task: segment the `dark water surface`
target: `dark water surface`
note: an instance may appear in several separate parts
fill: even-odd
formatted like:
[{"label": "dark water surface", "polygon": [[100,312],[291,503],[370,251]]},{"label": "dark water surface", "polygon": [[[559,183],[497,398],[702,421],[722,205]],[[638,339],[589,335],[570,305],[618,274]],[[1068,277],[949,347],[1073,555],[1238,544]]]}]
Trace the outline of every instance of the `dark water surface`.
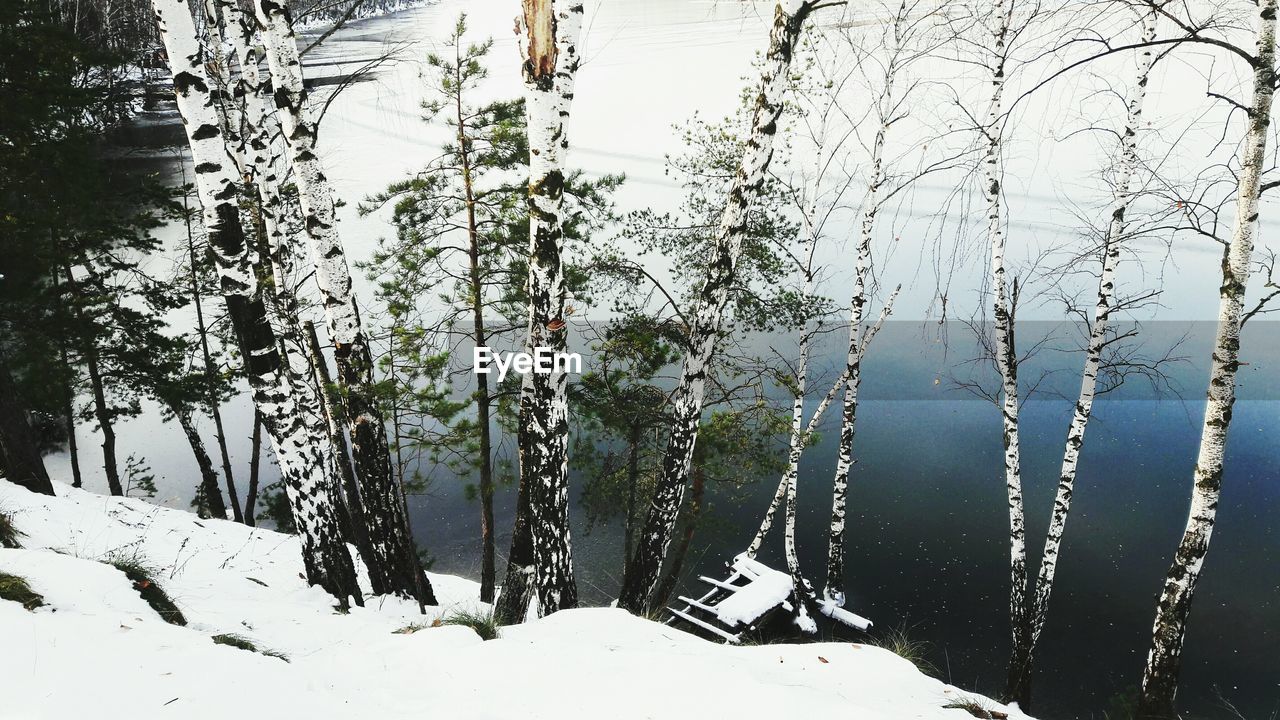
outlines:
[{"label": "dark water surface", "polygon": [[[970,372],[969,351],[952,326],[949,349],[918,322],[887,325],[866,363],[849,502],[847,578],[848,608],[873,619],[880,630],[904,627],[912,638],[928,642],[928,657],[942,679],[996,696],[1003,686],[1008,645],[1008,524],[998,411],[954,387],[951,375]],[[1176,395],[1157,396],[1146,381],[1136,380],[1097,401],[1082,457],[1048,620],[1039,644],[1033,712],[1045,718],[1103,717],[1140,683],[1158,593],[1186,519],[1213,325],[1157,323],[1144,327],[1152,354],[1186,336],[1176,353],[1189,360],[1166,368]],[[1245,337],[1247,366],[1242,368],[1218,522],[1194,606],[1185,648],[1181,705],[1196,717],[1229,717],[1223,698],[1249,718],[1271,717],[1280,705],[1280,546],[1275,517],[1280,508],[1280,394],[1274,366],[1280,333],[1276,323],[1257,323]],[[1047,369],[1058,370],[1022,408],[1022,451],[1031,571],[1035,572],[1078,382],[1078,354],[1048,351],[1023,367],[1024,386]],[[465,500],[458,481],[443,479],[415,505],[415,529],[437,558],[436,571],[478,575],[477,505]],[[798,539],[805,570],[818,587],[824,570],[831,476],[835,463],[838,410],[833,409],[823,427],[824,439],[806,450],[800,471]],[[694,573],[719,575],[724,561],[746,547],[777,482],[764,477],[743,502],[709,489],[712,524],[698,532],[689,562]],[[575,507],[574,549],[582,595],[590,603],[607,603],[617,591],[622,544],[620,527],[595,528],[589,535]],[[829,387],[840,358],[837,331],[818,352],[815,396]],[[498,528],[509,529],[513,489],[500,490]],[[776,529],[761,558],[781,567],[781,535]],[[1020,331],[1024,340],[1051,327],[1031,322]]]}]

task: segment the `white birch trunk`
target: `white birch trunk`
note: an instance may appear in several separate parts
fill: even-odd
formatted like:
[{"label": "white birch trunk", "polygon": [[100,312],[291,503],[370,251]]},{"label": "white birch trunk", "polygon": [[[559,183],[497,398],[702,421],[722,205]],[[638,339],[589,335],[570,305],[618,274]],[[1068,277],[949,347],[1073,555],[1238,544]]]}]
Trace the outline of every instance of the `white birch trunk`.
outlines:
[{"label": "white birch trunk", "polygon": [[[798,483],[798,467],[807,439],[804,417],[808,359],[813,333],[807,323],[801,329],[793,388],[794,394],[787,466],[784,471],[777,490],[760,528],[747,551],[749,557],[755,557],[771,524],[778,507],[785,498],[784,552],[788,570],[792,577],[796,625],[806,633],[816,632],[816,625],[808,613],[807,603],[811,592],[809,583],[803,576],[799,563],[795,532]],[[804,260],[799,272],[802,278],[802,301],[808,302],[813,296],[815,276],[813,263],[817,240],[817,203],[810,206],[805,222],[807,228],[803,253]]]},{"label": "white birch trunk", "polygon": [[775,7],[773,24],[753,116],[750,135],[721,216],[707,268],[707,278],[697,296],[690,318],[689,339],[680,378],[671,400],[673,420],[661,472],[633,561],[626,567],[619,605],[633,611],[644,611],[657,581],[683,501],[703,409],[706,375],[719,338],[725,308],[736,275],[747,219],[747,208],[765,182],[796,45],[806,19],[815,3],[804,0],[780,0]]},{"label": "white birch trunk", "polygon": [[[792,577],[795,612],[795,623],[804,633],[813,634],[818,629],[809,614],[808,601],[812,594],[811,585],[804,577],[799,563],[796,533],[798,482],[798,465],[808,438],[801,426],[804,408],[806,368],[811,337],[806,328],[801,343],[799,360],[797,365],[796,396],[793,407],[793,417],[787,469],[784,474],[783,484],[786,489],[786,511],[784,529],[784,553],[789,573]],[[813,280],[812,265],[812,249],[816,243],[812,233],[809,239],[809,266],[806,270],[805,297],[812,295]],[[758,535],[753,545],[757,545],[762,536]]]},{"label": "white birch trunk", "polygon": [[1014,630],[1014,644],[1011,651],[1006,692],[1007,697],[1018,701],[1025,709],[1029,708],[1035,647],[1045,624],[1062,539],[1071,504],[1079,457],[1096,392],[1097,380],[1115,298],[1115,275],[1128,222],[1126,215],[1132,198],[1131,185],[1138,164],[1137,143],[1148,77],[1155,59],[1154,49],[1149,46],[1155,39],[1158,15],[1154,12],[1144,14],[1142,44],[1149,45],[1140,51],[1136,78],[1128,96],[1126,123],[1120,137],[1120,153],[1107,232],[1103,240],[1103,262],[1078,396],[1067,435],[1060,475],[1037,576],[1032,584],[1032,597],[1020,622],[1023,628]]},{"label": "white birch trunk", "polygon": [[878,100],[879,117],[881,121],[872,145],[871,171],[860,229],[855,262],[855,280],[851,298],[845,384],[836,468],[833,479],[832,512],[828,535],[828,562],[823,596],[825,601],[841,608],[846,603],[843,585],[844,569],[844,540],[848,479],[854,462],[853,455],[857,400],[861,376],[861,358],[865,349],[859,345],[868,302],[872,256],[872,239],[879,206],[879,192],[884,182],[883,153],[890,121],[892,93],[896,67],[896,54],[891,57],[885,73],[885,85]]},{"label": "white birch trunk", "polygon": [[[777,489],[760,527],[746,552],[751,559],[756,556],[772,524],[774,516],[784,500],[794,495],[794,484],[798,475],[798,466],[807,440],[804,424],[804,411],[807,377],[807,364],[813,333],[807,324],[801,328],[794,378],[792,418],[789,439],[788,460]],[[802,278],[802,301],[807,302],[812,297],[814,284],[813,259],[816,246],[816,207],[811,206],[805,221],[807,227],[803,253],[804,265],[799,272]]]},{"label": "white birch trunk", "polygon": [[347,259],[337,231],[333,194],[316,152],[317,126],[307,100],[300,57],[291,16],[283,1],[256,0],[256,14],[263,31],[277,112],[287,143],[320,293],[323,299],[328,330],[334,345],[339,384],[343,387],[356,473],[359,480],[364,517],[374,558],[368,569],[374,593],[404,593],[429,603],[431,589],[418,564],[409,532],[406,511],[394,476],[385,424],[372,390],[373,360],[362,326]]},{"label": "white birch trunk", "polygon": [[[1114,199],[1109,213],[1110,219],[1103,246],[1103,261],[1078,398],[1067,435],[1058,486],[1039,569],[1032,608],[1032,644],[1036,642],[1044,625],[1063,534],[1072,499],[1073,485],[1096,390],[1102,355],[1115,299],[1115,278],[1128,221],[1127,214],[1132,198],[1132,179],[1138,167],[1137,143],[1149,75],[1155,59],[1155,50],[1146,46],[1140,52],[1136,78],[1128,96],[1126,125],[1121,135],[1120,157],[1115,180]],[[1142,43],[1149,44],[1155,40],[1158,15],[1151,11],[1144,16]]]},{"label": "white birch trunk", "polygon": [[244,356],[246,374],[253,389],[254,400],[270,436],[301,538],[309,582],[322,586],[345,604],[347,596],[362,604],[353,565],[338,528],[321,458],[308,440],[304,414],[289,389],[273,331],[267,321],[267,315],[240,221],[234,159],[228,154],[220,128],[220,121],[202,61],[198,37],[189,9],[183,0],[153,0],[159,31],[170,60],[174,88],[195,165],[196,185],[210,242],[217,261],[221,289]]},{"label": "white birch trunk", "polygon": [[[1019,436],[1019,405],[1016,346],[1014,336],[1013,300],[1010,296],[1005,263],[1006,242],[1001,205],[1002,99],[1006,78],[1007,44],[1013,9],[1012,0],[997,0],[989,12],[995,24],[991,31],[990,77],[991,93],[986,120],[981,129],[985,147],[982,162],[982,188],[987,206],[987,237],[990,248],[990,280],[993,303],[995,346],[995,362],[1001,379],[1000,400],[1009,526],[1010,580],[1010,618],[1013,647],[1024,647],[1027,630],[1027,598],[1028,580],[1025,538],[1025,518],[1020,463]],[[1006,700],[1022,700],[1011,694]]]},{"label": "white birch trunk", "polygon": [[[823,416],[850,377],[846,368],[839,376],[815,409],[809,420],[802,429],[797,429],[799,424],[793,421],[788,467],[781,479],[764,517],[761,525],[746,552],[749,557],[754,558],[772,526],[777,510],[782,507],[790,488],[792,476],[798,476],[798,463],[808,440],[817,429]],[[858,353],[855,360],[860,361],[863,353],[871,340],[877,334],[892,311],[893,303],[902,286],[898,286],[886,303],[876,324],[863,333],[858,343]]]},{"label": "white birch trunk", "polygon": [[1194,591],[1209,547],[1221,489],[1226,439],[1235,399],[1235,380],[1239,365],[1240,330],[1243,319],[1243,308],[1259,217],[1259,201],[1263,174],[1267,168],[1267,139],[1276,80],[1275,55],[1277,0],[1260,0],[1257,34],[1257,51],[1252,65],[1254,81],[1246,134],[1240,156],[1241,165],[1237,177],[1237,200],[1232,236],[1223,258],[1218,321],[1200,445],[1193,477],[1193,489],[1187,524],[1169,571],[1158,603],[1152,642],[1143,678],[1139,717],[1175,718],[1174,701],[1179,676],[1181,652]]},{"label": "white birch trunk", "polygon": [[[578,45],[584,8],[578,0],[524,0],[522,49],[530,159],[528,200],[530,223],[529,263],[527,288],[529,299],[528,347],[534,349],[547,348],[556,353],[565,351],[568,328],[563,314],[566,297],[562,225],[563,165],[568,146],[566,129],[580,57]],[[567,374],[559,371],[551,374],[525,374],[521,392],[519,442],[523,480],[529,503],[537,611],[541,617],[577,605],[568,520],[568,427]]]}]

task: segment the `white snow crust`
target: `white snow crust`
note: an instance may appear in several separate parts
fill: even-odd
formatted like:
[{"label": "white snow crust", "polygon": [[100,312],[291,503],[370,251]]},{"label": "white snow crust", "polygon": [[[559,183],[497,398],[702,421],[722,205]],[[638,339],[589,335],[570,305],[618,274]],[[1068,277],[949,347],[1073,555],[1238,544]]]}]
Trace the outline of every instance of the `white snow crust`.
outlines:
[{"label": "white snow crust", "polygon": [[[341,615],[325,592],[305,585],[298,538],[224,521],[211,521],[137,500],[99,496],[56,483],[57,497],[40,496],[0,479],[0,508],[23,534],[23,549],[0,549],[0,572],[23,576],[48,604],[31,613],[14,602],[0,601],[0,717],[19,720],[264,717],[322,719],[462,719],[735,718],[830,717],[967,719],[966,711],[942,707],[968,697],[1019,720],[1027,716],[923,675],[907,660],[870,645],[843,643],[734,647],[712,642],[611,608],[569,610],[502,631],[499,640],[483,641],[471,628],[431,623],[457,610],[482,611],[476,583],[447,575],[430,576],[442,604],[422,616],[412,602],[371,596],[363,607]],[[143,559],[189,620],[186,628],[165,623],[139,596],[123,573],[100,561],[112,554]],[[284,660],[211,642],[211,635],[233,632],[290,658]],[[413,633],[396,633],[412,622],[425,626]]]}]

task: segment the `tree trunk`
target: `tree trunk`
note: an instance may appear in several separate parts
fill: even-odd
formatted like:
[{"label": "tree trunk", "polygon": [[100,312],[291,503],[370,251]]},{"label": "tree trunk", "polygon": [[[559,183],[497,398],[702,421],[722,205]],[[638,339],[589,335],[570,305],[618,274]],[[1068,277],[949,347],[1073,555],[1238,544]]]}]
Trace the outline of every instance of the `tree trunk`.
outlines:
[{"label": "tree trunk", "polygon": [[[808,614],[807,601],[812,593],[809,583],[803,576],[799,564],[795,533],[799,463],[811,429],[804,428],[804,410],[807,380],[807,365],[812,336],[807,324],[801,328],[793,391],[793,409],[787,466],[761,526],[747,551],[749,557],[755,557],[769,529],[780,502],[785,498],[784,551],[789,573],[792,575],[796,624],[807,633],[816,632],[816,625]],[[800,271],[803,279],[802,300],[812,298],[815,280],[813,262],[817,239],[817,204],[811,206],[806,216],[807,232],[805,240],[804,264]]]},{"label": "tree trunk", "polygon": [[633,422],[628,438],[627,487],[627,495],[625,513],[623,567],[625,576],[626,566],[630,561],[634,547],[635,521],[638,485],[640,472],[639,464],[640,446],[643,428],[639,422]]},{"label": "tree trunk", "polygon": [[[1015,279],[1012,299],[1009,292],[1005,262],[1006,242],[1001,205],[1002,99],[1006,79],[1007,45],[1013,9],[1012,0],[997,0],[990,14],[996,25],[991,29],[990,82],[992,90],[986,121],[981,128],[985,147],[982,163],[982,188],[987,205],[987,237],[990,248],[990,281],[993,303],[996,366],[1001,378],[1000,402],[1009,524],[1010,576],[1010,613],[1012,648],[1027,647],[1030,635],[1027,598],[1028,580],[1025,540],[1025,515],[1020,468],[1019,425],[1019,401],[1017,381],[1017,360],[1014,330],[1017,284]],[[1011,675],[1004,700],[1025,704],[1029,698],[1029,687],[1022,678]]]},{"label": "tree trunk", "polygon": [[[66,420],[65,426],[72,477],[72,487],[81,489],[83,482],[76,433],[76,386],[78,379],[78,373],[71,363],[67,337],[58,337],[59,360],[65,376],[65,382],[62,388],[62,405]],[[58,289],[62,281],[62,268],[55,266],[50,274],[53,286]],[[58,242],[57,233],[50,231],[50,240],[55,246]],[[64,300],[59,307],[60,314],[68,309]]]},{"label": "tree trunk", "polygon": [[[496,578],[493,505],[494,489],[492,470],[491,419],[491,399],[487,374],[475,374],[477,388],[475,394],[480,459],[479,476],[479,492],[481,507],[481,578],[480,599],[484,602],[493,602]],[[462,103],[462,58],[458,56],[455,63],[456,81],[455,110],[458,129],[458,152],[462,173],[467,220],[470,297],[473,316],[473,340],[476,347],[487,347],[487,333],[483,316],[485,304],[480,265],[481,250],[476,211],[476,201],[472,177],[470,138],[466,131],[466,118]],[[461,44],[455,44],[455,52],[461,53]]]},{"label": "tree trunk", "polygon": [[[517,624],[526,620],[533,594],[532,574],[533,570],[533,547],[530,523],[529,494],[525,487],[525,474],[521,466],[517,500],[516,513],[506,571],[494,608],[494,617],[502,625]],[[524,461],[522,456],[520,462],[522,466]]]},{"label": "tree trunk", "polygon": [[[289,207],[280,190],[285,171],[283,158],[272,138],[276,118],[268,110],[269,81],[259,70],[260,57],[253,41],[253,31],[235,1],[219,3],[235,55],[241,68],[234,93],[243,100],[246,133],[229,135],[224,143],[246,181],[254,224],[259,277],[266,280],[271,291],[266,294],[269,316],[273,318],[278,350],[283,359],[284,379],[301,411],[309,446],[318,450],[341,537],[353,539],[367,567],[376,566],[368,540],[367,530],[359,512],[353,519],[351,508],[361,508],[359,495],[351,492],[353,484],[344,482],[351,471],[345,452],[334,445],[334,421],[322,377],[327,377],[327,369],[308,340],[300,320],[302,314],[294,281],[296,268],[295,249],[282,223]],[[234,124],[225,107],[221,116],[226,124]],[[206,2],[206,12],[216,17],[212,2]]]},{"label": "tree trunk", "polygon": [[[850,473],[855,461],[853,456],[855,436],[857,403],[861,377],[861,360],[865,350],[860,345],[869,297],[873,236],[880,203],[879,193],[885,181],[883,168],[885,143],[890,125],[894,119],[893,89],[896,76],[898,55],[895,51],[885,69],[885,84],[877,101],[877,110],[880,123],[872,145],[871,170],[860,228],[855,263],[855,280],[851,298],[844,392],[836,467],[833,479],[833,494],[831,520],[828,532],[828,557],[823,599],[838,608],[845,605],[844,568],[847,491]],[[898,22],[902,19],[906,10],[905,5],[899,8]]]},{"label": "tree trunk", "polygon": [[367,565],[374,556],[369,540],[367,529],[359,519],[363,517],[364,512],[353,468],[351,464],[345,435],[341,427],[341,402],[330,393],[332,383],[330,375],[314,325],[310,320],[303,323],[303,331],[308,347],[308,351],[315,374],[315,383],[323,403],[323,414],[327,421],[328,436],[332,450],[332,464],[334,468],[334,477],[340,477],[351,521],[352,538]]},{"label": "tree trunk", "polygon": [[63,406],[66,419],[66,431],[68,435],[68,449],[73,480],[72,487],[77,488],[82,488],[82,475],[80,465],[76,433],[75,408],[75,371],[70,364],[65,339],[59,339],[61,363],[67,375],[67,380],[63,395]]},{"label": "tree trunk", "polygon": [[[95,414],[102,435],[103,465],[110,494],[114,496],[122,496],[124,492],[120,479],[116,451],[116,439],[110,409],[107,403],[104,385],[100,369],[96,340],[91,337],[86,339],[83,350],[94,403]],[[69,282],[73,282],[70,269],[68,266],[65,270]]]},{"label": "tree trunk", "polygon": [[196,328],[200,342],[204,372],[207,379],[209,408],[215,427],[215,434],[220,454],[229,499],[235,522],[244,522],[229,456],[220,409],[220,402],[208,337],[209,332],[204,319],[203,304],[197,272],[197,260],[190,214],[185,194],[183,202],[190,268],[191,292],[197,323]]},{"label": "tree trunk", "polygon": [[[798,477],[798,463],[808,440],[816,431],[823,416],[849,378],[848,371],[844,370],[814,410],[807,424],[797,431],[794,414],[788,458],[788,465],[782,476],[760,527],[748,548],[747,553],[751,558],[755,556],[772,526],[777,510],[784,507],[784,503],[792,493],[793,478]],[[860,361],[862,355],[891,312],[894,301],[900,289],[900,284],[887,300],[878,321],[862,335],[855,361]],[[796,412],[802,411],[801,406]]]},{"label": "tree trunk", "polygon": [[1097,379],[1114,301],[1115,275],[1127,226],[1126,214],[1132,198],[1131,187],[1133,174],[1138,168],[1137,144],[1148,77],[1155,59],[1155,51],[1149,46],[1155,39],[1158,14],[1153,11],[1144,14],[1142,43],[1146,45],[1140,52],[1136,78],[1128,96],[1126,125],[1120,137],[1121,151],[1107,233],[1103,241],[1103,261],[1078,398],[1067,435],[1057,490],[1029,610],[1029,632],[1024,635],[1022,645],[1014,647],[1010,658],[1008,695],[1022,697],[1025,711],[1029,699],[1035,646],[1046,622],[1049,601],[1067,518],[1070,509],[1079,457],[1096,392]]},{"label": "tree trunk", "polygon": [[658,578],[681,506],[701,419],[708,366],[717,343],[723,315],[735,277],[747,221],[747,208],[766,180],[794,51],[804,23],[814,4],[804,0],[782,0],[775,6],[773,26],[754,111],[751,132],[717,229],[706,278],[696,297],[680,380],[671,398],[673,420],[658,482],[633,561],[628,566],[619,601],[620,606],[636,612],[643,612]]},{"label": "tree trunk", "polygon": [[[579,60],[578,47],[584,5],[575,0],[524,0],[524,75],[530,155],[528,201],[530,221],[530,241],[528,271],[529,318],[527,347],[533,352],[546,349],[559,354],[567,348],[567,326],[563,315],[566,296],[562,234],[563,164],[568,145],[565,122],[569,114]],[[540,617],[577,605],[577,589],[573,571],[568,513],[568,430],[567,373],[558,370],[550,374],[526,373],[520,395],[519,441],[522,479],[528,494],[534,558],[534,580]]]},{"label": "tree trunk", "polygon": [[376,561],[367,567],[374,593],[404,593],[426,603],[430,587],[419,590],[422,575],[415,556],[400,492],[395,484],[385,423],[373,392],[373,360],[362,326],[346,256],[337,233],[333,196],[315,150],[317,127],[308,106],[292,19],[285,5],[271,0],[257,0],[256,9],[264,34],[276,105],[292,162],[318,287],[323,298],[329,332],[334,344],[339,383],[343,388],[352,449],[369,538]]},{"label": "tree trunk", "polygon": [[4,478],[31,491],[51,496],[55,493],[41,456],[37,440],[29,425],[26,405],[22,401],[5,359],[0,355],[0,458],[3,462],[0,466]]},{"label": "tree trunk", "polygon": [[255,409],[251,442],[250,469],[244,509],[245,524],[252,527],[257,525],[254,512],[259,490],[259,479],[261,456],[261,450],[262,424],[260,412]]},{"label": "tree trunk", "polygon": [[1223,257],[1219,313],[1200,445],[1193,477],[1194,482],[1187,524],[1166,579],[1158,605],[1138,710],[1139,718],[1176,718],[1174,703],[1180,670],[1181,652],[1195,588],[1209,548],[1221,489],[1226,439],[1232,416],[1244,302],[1259,217],[1259,201],[1263,174],[1267,168],[1267,139],[1276,80],[1275,55],[1277,0],[1260,0],[1256,55],[1253,64],[1253,94],[1237,180],[1237,200],[1232,237]]},{"label": "tree trunk", "polygon": [[196,185],[230,320],[239,341],[255,403],[273,445],[300,534],[309,583],[323,587],[345,605],[348,597],[363,603],[351,558],[338,530],[335,509],[318,449],[310,444],[303,412],[320,410],[301,406],[293,395],[256,276],[250,264],[249,249],[240,221],[234,162],[224,142],[202,62],[198,38],[187,4],[179,0],[153,0],[158,27],[171,64],[174,89],[195,164]]},{"label": "tree trunk", "polygon": [[[259,211],[258,258],[267,268],[258,273],[270,276],[270,291],[267,295],[269,313],[274,318],[279,352],[285,360],[285,381],[299,407],[308,446],[318,451],[328,494],[332,499],[340,536],[347,540],[354,540],[367,569],[375,560],[364,524],[351,514],[351,502],[360,508],[360,495],[347,495],[355,487],[345,484],[344,470],[351,471],[333,438],[336,432],[324,383],[328,371],[317,344],[313,347],[299,319],[302,313],[293,282],[296,269],[293,247],[276,221],[275,212],[263,211],[264,201],[257,204]],[[260,198],[279,203],[280,195],[273,187],[260,190]]]},{"label": "tree trunk", "polygon": [[179,422],[194,455],[201,475],[201,493],[204,500],[204,505],[211,517],[218,519],[226,519],[227,509],[222,497],[217,474],[192,418],[190,410],[181,407],[176,403],[169,403],[169,408]]},{"label": "tree trunk", "polygon": [[[762,545],[764,539],[771,527],[776,512],[786,499],[793,495],[800,459],[807,440],[804,424],[804,409],[807,379],[807,365],[812,335],[807,324],[802,328],[798,344],[798,354],[793,381],[793,403],[787,465],[760,527],[747,550],[748,557],[754,558]],[[807,226],[804,247],[805,265],[801,268],[802,286],[802,299],[807,300],[812,297],[814,284],[813,259],[816,246],[816,206],[811,206],[805,220]]]},{"label": "tree trunk", "polygon": [[666,606],[679,583],[687,555],[700,518],[705,492],[705,471],[695,464],[691,473],[691,490],[689,498],[689,510],[685,518],[684,530],[670,558],[668,571],[652,596],[651,606],[655,608]]}]

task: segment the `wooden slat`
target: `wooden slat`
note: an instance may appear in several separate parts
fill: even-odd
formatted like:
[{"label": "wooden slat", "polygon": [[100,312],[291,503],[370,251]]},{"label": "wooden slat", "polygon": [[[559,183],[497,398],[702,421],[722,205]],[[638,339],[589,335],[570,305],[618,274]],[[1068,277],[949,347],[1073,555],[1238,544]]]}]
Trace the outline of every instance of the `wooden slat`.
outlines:
[{"label": "wooden slat", "polygon": [[708,631],[713,633],[731,643],[736,644],[739,642],[738,637],[724,631],[689,614],[670,607],[667,609],[674,614],[691,623]]},{"label": "wooden slat", "polygon": [[700,602],[681,595],[678,599],[688,604],[689,606],[694,607],[713,613],[715,613],[715,608],[711,606],[706,605]]},{"label": "wooden slat", "polygon": [[[701,580],[707,583],[715,586],[735,593],[743,587],[746,587],[731,584],[731,582],[722,581],[705,576],[700,576]],[[732,580],[733,576],[729,579]]]}]

